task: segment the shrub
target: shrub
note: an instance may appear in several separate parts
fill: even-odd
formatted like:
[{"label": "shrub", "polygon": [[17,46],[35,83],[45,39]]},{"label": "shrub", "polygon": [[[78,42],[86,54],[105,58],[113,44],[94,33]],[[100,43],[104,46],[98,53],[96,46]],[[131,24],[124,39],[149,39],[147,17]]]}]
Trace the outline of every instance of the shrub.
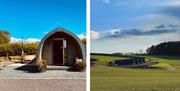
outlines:
[{"label": "shrub", "polygon": [[96,61],[97,63],[98,59],[92,58],[90,60],[90,65],[95,67],[96,65]]},{"label": "shrub", "polygon": [[108,66],[114,66],[115,65],[114,62],[110,61],[109,63],[108,61]]},{"label": "shrub", "polygon": [[98,61],[98,59],[92,58],[90,59],[92,63],[92,61],[95,61],[93,62]]},{"label": "shrub", "polygon": [[24,44],[22,48],[22,45],[20,44],[1,44],[0,47],[0,56],[6,56],[7,53],[9,56],[14,56],[21,55],[22,51],[23,48],[24,51],[27,55],[31,55],[36,54],[37,49],[38,45],[39,44]]},{"label": "shrub", "polygon": [[86,38],[81,39],[82,42],[85,48],[86,48],[87,43],[86,42]]},{"label": "shrub", "polygon": [[86,67],[84,62],[80,61],[77,61],[74,66],[75,70],[80,71],[86,70],[85,69]]},{"label": "shrub", "polygon": [[37,71],[40,72],[45,72],[47,69],[47,62],[46,64],[45,60],[37,60],[36,67],[37,65]]},{"label": "shrub", "polygon": [[27,54],[36,54],[37,50],[38,44],[26,44],[24,47],[24,52]]}]

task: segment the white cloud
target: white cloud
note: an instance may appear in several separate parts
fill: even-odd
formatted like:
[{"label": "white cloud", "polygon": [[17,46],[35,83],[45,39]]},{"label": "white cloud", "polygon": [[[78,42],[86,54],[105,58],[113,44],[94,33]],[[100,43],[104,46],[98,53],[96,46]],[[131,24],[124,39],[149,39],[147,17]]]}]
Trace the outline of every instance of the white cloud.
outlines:
[{"label": "white cloud", "polygon": [[145,51],[148,47],[149,47],[153,45],[156,45],[163,42],[172,41],[180,41],[180,37],[179,33],[180,33],[178,30],[177,32],[165,34],[160,35],[146,36],[138,36],[123,38],[114,39],[98,40],[91,40],[91,52],[98,53],[109,53],[120,52],[124,53],[133,52],[135,53],[140,51],[142,49],[144,53]]},{"label": "white cloud", "polygon": [[90,33],[91,39],[95,39],[99,38],[99,33],[95,31],[91,30],[93,31],[90,31]]},{"label": "white cloud", "polygon": [[167,2],[164,4],[162,4],[162,6],[169,7],[179,7],[180,5],[180,1],[178,0],[176,0],[172,1],[174,0]]},{"label": "white cloud", "polygon": [[[109,34],[110,35],[118,35],[122,33],[128,32],[128,29],[123,30],[119,29],[110,29],[107,31],[100,32],[92,31],[91,32],[91,52],[94,53],[111,53],[118,52],[127,53],[131,52],[136,53],[140,52],[140,50],[143,50],[143,52],[146,52],[146,49],[151,46],[154,45],[156,45],[163,42],[172,41],[180,41],[180,33],[179,26],[174,25],[174,27],[172,27],[174,23],[170,24],[163,24],[161,21],[161,24],[157,24],[147,25],[146,26],[140,25],[145,29],[140,29],[142,30],[146,30],[141,32],[149,32],[156,28],[161,26],[161,28],[157,28],[160,29],[177,29],[177,31],[170,32],[158,34],[154,34],[147,36],[147,34],[145,35],[140,35],[138,36],[136,35],[124,37],[119,38],[119,36],[118,36],[114,38],[109,38]],[[104,37],[108,37],[108,38],[102,38]],[[163,25],[165,27],[162,27]],[[152,17],[154,17],[153,15]],[[159,17],[160,19],[160,16]]]},{"label": "white cloud", "polygon": [[102,0],[102,2],[109,4],[110,2],[110,0]]},{"label": "white cloud", "polygon": [[176,17],[172,17],[164,14],[147,14],[149,15],[140,16],[133,19],[132,22],[133,23],[137,25],[139,25],[143,26],[151,24],[155,25],[164,24],[171,24],[178,25],[180,22]]},{"label": "white cloud", "polygon": [[10,43],[20,43],[22,40],[23,39],[12,37],[10,39]]},{"label": "white cloud", "polygon": [[159,26],[159,24],[155,24],[151,23],[153,24],[149,24],[142,26],[142,29],[141,30],[145,31],[143,32],[152,31],[155,27]]},{"label": "white cloud", "polygon": [[81,34],[77,35],[80,39],[86,38],[86,35],[84,34]]},{"label": "white cloud", "polygon": [[30,43],[36,43],[40,42],[40,40],[35,38],[29,38],[25,40],[25,42]]},{"label": "white cloud", "polygon": [[119,33],[123,30],[119,29],[113,29],[109,31],[111,32],[109,33],[114,34]]},{"label": "white cloud", "polygon": [[[24,42],[27,43],[35,43],[40,42],[40,39],[34,38],[27,38],[29,39],[24,39]],[[22,38],[18,38],[12,37],[10,39],[10,43],[21,43],[22,42]]]}]

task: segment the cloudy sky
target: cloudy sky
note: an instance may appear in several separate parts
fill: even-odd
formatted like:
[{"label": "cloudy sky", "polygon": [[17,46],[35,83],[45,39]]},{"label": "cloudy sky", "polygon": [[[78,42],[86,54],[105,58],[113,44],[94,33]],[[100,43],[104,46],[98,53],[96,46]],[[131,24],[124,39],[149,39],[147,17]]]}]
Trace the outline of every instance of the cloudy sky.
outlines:
[{"label": "cloudy sky", "polygon": [[140,52],[141,49],[144,53],[146,49],[147,48],[154,44],[155,45],[162,42],[171,41],[175,41],[180,40],[180,1],[178,0],[91,0],[91,52],[104,52],[106,53],[121,52],[125,53],[130,52]]},{"label": "cloudy sky", "polygon": [[10,32],[11,34],[11,42],[15,42],[20,40],[22,36],[29,42],[34,41],[40,40],[47,33],[60,26],[82,37],[85,35],[86,31],[86,1],[84,0],[0,0],[0,30],[6,30]]}]

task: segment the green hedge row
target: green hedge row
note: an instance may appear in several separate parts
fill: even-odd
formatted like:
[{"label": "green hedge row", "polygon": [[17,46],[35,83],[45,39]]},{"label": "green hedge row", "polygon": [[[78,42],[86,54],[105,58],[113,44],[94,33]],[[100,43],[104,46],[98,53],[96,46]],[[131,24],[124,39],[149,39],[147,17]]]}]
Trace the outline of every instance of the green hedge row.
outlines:
[{"label": "green hedge row", "polygon": [[21,55],[22,51],[23,48],[25,54],[30,55],[36,54],[37,50],[38,44],[24,44],[22,48],[22,44],[0,44],[0,56],[6,56],[6,54],[7,52],[9,56],[12,56]]}]

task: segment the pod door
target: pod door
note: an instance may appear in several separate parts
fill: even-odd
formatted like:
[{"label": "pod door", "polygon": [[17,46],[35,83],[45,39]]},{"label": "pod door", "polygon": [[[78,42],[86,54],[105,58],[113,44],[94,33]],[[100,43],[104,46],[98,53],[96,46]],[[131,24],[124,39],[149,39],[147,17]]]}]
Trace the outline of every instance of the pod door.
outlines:
[{"label": "pod door", "polygon": [[64,57],[64,50],[63,43],[63,39],[57,39],[53,40],[53,65],[63,65]]}]

